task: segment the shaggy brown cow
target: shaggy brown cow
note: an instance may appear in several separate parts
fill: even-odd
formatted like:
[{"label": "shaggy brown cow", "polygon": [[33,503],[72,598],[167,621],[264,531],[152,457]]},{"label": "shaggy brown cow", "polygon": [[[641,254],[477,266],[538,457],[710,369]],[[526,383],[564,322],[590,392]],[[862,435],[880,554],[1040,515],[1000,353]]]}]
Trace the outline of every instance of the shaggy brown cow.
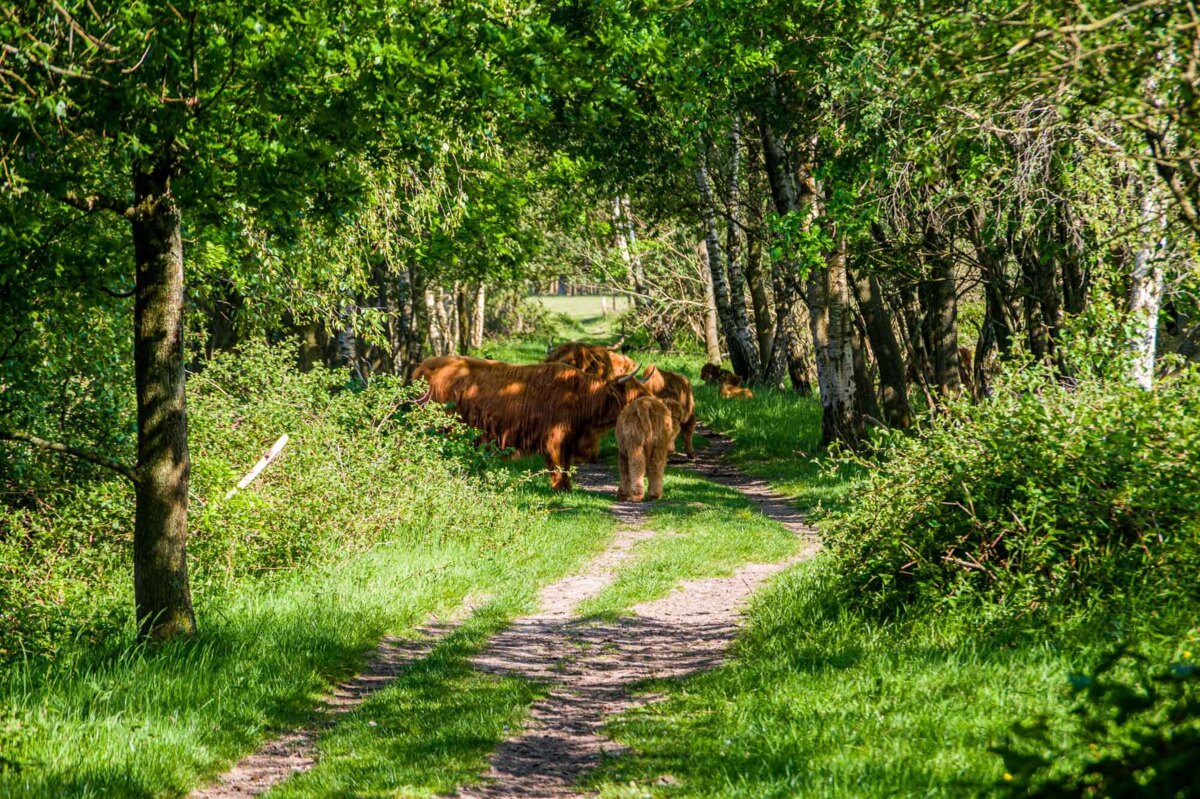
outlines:
[{"label": "shaggy brown cow", "polygon": [[414,378],[429,382],[428,398],[437,403],[453,403],[455,413],[466,423],[481,430],[485,439],[524,454],[542,453],[551,472],[551,486],[557,490],[570,490],[569,470],[574,459],[606,430],[615,426],[619,412],[632,400],[649,395],[646,387],[630,374],[609,381],[560,363],[517,365],[466,356],[443,356],[424,360],[413,373]]},{"label": "shaggy brown cow", "polygon": [[690,458],[694,457],[693,437],[697,423],[694,397],[691,382],[683,375],[662,369],[658,369],[656,374],[644,375],[640,378],[650,392],[656,397],[663,400],[671,399],[677,402],[681,409],[680,423],[685,455]]},{"label": "shaggy brown cow", "polygon": [[731,371],[723,369],[718,364],[706,363],[702,368],[700,374],[703,381],[710,385],[723,386],[727,385],[736,387],[742,385],[742,378]]},{"label": "shaggy brown cow", "polygon": [[[621,411],[616,424],[616,435],[619,452],[619,481],[618,498],[637,502],[646,497],[652,500],[661,498],[663,478],[668,454],[678,433],[683,410],[674,399],[663,401],[653,397],[642,397],[632,401]],[[648,492],[644,484],[648,477]]]},{"label": "shaggy brown cow", "polygon": [[559,362],[568,364],[581,370],[610,380],[617,376],[630,374],[637,368],[637,364],[630,358],[616,351],[619,344],[608,347],[580,342],[569,342],[549,349],[545,362]]},{"label": "shaggy brown cow", "polygon": [[720,388],[720,395],[726,399],[738,398],[745,399],[753,398],[753,393],[750,389],[730,384],[722,384]]}]

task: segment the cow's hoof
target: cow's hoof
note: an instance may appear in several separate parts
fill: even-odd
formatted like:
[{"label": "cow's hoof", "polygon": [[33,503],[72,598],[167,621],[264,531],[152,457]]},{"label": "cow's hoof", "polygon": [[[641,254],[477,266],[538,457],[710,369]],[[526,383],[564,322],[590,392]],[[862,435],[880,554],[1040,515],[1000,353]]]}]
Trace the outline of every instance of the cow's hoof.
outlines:
[{"label": "cow's hoof", "polygon": [[647,499],[651,501],[656,501],[661,499],[663,495],[659,494],[656,495],[652,494],[651,495],[647,495]]}]

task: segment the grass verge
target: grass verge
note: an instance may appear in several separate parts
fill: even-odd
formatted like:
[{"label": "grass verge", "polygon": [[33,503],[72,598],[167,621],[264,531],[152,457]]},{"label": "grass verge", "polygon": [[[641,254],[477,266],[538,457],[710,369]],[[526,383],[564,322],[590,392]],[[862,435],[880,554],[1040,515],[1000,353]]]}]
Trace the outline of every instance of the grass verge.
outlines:
[{"label": "grass verge", "polygon": [[981,632],[966,614],[926,616],[910,622],[877,620],[831,601],[821,557],[785,574],[757,598],[750,613],[751,623],[737,641],[732,662],[720,669],[681,682],[647,685],[644,690],[668,695],[666,700],[626,713],[610,724],[609,731],[632,752],[608,761],[587,783],[604,797],[859,797],[863,796],[948,797],[987,795],[1003,780],[1004,764],[992,748],[1005,745],[1014,721],[1047,716],[1054,739],[1070,715],[1070,702],[1063,699],[1070,679],[1131,636],[1167,655],[1193,622],[1180,612],[1082,616],[1062,621],[1052,635]]},{"label": "grass verge", "polygon": [[109,647],[64,649],[58,660],[10,664],[0,675],[1,795],[8,797],[74,796],[89,797],[180,795],[217,772],[276,732],[309,720],[316,700],[336,681],[356,671],[381,635],[405,633],[432,613],[449,612],[469,592],[495,595],[505,613],[529,607],[538,586],[570,570],[608,541],[613,525],[603,499],[580,494],[554,498],[555,513],[545,509],[550,495],[543,481],[533,479],[514,492],[514,514],[523,515],[528,523],[509,526],[503,540],[490,535],[444,536],[425,528],[395,530],[370,551],[319,569],[297,571],[270,582],[248,582],[214,597],[196,596],[203,631],[193,640],[155,648],[132,647],[116,640]]}]

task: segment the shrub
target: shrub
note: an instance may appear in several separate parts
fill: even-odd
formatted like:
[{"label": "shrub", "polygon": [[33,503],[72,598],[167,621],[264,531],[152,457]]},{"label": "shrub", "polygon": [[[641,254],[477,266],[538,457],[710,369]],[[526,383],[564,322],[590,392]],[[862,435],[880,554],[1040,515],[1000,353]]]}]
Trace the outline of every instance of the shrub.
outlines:
[{"label": "shrub", "polygon": [[1188,662],[1153,667],[1143,658],[1120,651],[1102,661],[1091,673],[1072,676],[1068,692],[1072,705],[1065,736],[1047,716],[1015,725],[1007,746],[997,750],[1006,763],[1000,787],[1005,795],[1045,797],[1185,797],[1200,794],[1200,669]]},{"label": "shrub", "polygon": [[1147,392],[1099,380],[1068,387],[1038,369],[1005,375],[992,399],[978,406],[959,404],[912,437],[889,437],[878,460],[864,464],[870,474],[854,506],[830,524],[830,544],[848,590],[864,593],[867,603],[885,611],[918,601],[951,602],[980,597],[1019,614],[1098,595],[1150,590],[1165,598],[1195,599],[1200,566],[1200,395],[1200,376],[1192,370]]},{"label": "shrub", "polygon": [[[337,390],[349,383],[346,374],[319,369],[304,374],[292,367],[289,353],[255,346],[215,358],[189,380],[189,419],[192,459],[189,558],[193,587],[198,596],[222,591],[235,581],[343,558],[386,540],[487,536],[501,547],[522,525],[502,477],[486,469],[490,453],[472,446],[469,432],[436,408],[412,409],[407,402],[416,390],[379,376],[363,391]],[[71,463],[43,454],[47,484],[25,485],[19,502],[0,503],[0,659],[23,655],[52,655],[61,644],[72,639],[97,640],[131,628],[133,495],[125,480],[103,472],[78,482]],[[282,455],[246,490],[226,499],[228,491],[282,432],[291,437]]]}]

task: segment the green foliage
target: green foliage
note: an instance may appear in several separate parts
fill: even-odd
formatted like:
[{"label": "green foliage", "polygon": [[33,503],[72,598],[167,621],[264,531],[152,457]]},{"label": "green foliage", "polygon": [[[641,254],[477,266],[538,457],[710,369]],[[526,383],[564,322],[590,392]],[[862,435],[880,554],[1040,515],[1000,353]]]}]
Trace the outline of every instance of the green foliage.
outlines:
[{"label": "green foliage", "polygon": [[[290,354],[259,345],[219,356],[191,378],[192,492],[190,550],[193,578],[200,591],[220,590],[243,578],[344,557],[411,530],[429,530],[442,539],[454,539],[477,534],[481,512],[493,514],[497,546],[515,530],[502,526],[508,494],[487,469],[488,452],[471,446],[468,432],[433,409],[409,411],[408,401],[418,389],[404,387],[394,378],[377,378],[362,392],[339,390],[350,382],[347,374],[319,369],[300,374],[290,363]],[[121,631],[128,617],[125,586],[133,527],[132,489],[124,480],[109,475],[63,484],[75,467],[56,454],[39,453],[37,466],[9,476],[9,501],[0,507],[0,655],[51,653],[78,635],[94,641]],[[225,494],[283,432],[292,438],[280,457],[248,489],[227,499]],[[28,451],[6,444],[17,456],[30,457]]]},{"label": "green foliage", "polygon": [[[1200,793],[1200,771],[1195,767],[1200,758],[1200,670],[1190,661],[1194,653],[1184,650],[1184,661],[1168,667],[1152,666],[1146,658],[1120,651],[1102,660],[1090,674],[1072,675],[1068,696],[1073,702],[1067,739],[1044,716],[1016,725],[1008,745],[999,750],[1007,766],[1001,784],[1007,788],[1004,795],[1044,797],[1188,797]],[[1191,645],[1198,643],[1194,630]]]},{"label": "green foliage", "polygon": [[1065,385],[1047,371],[1010,372],[997,386],[995,397],[976,407],[962,402],[909,438],[897,435],[887,439],[878,460],[863,463],[869,474],[857,503],[832,524],[830,543],[845,578],[844,590],[883,610],[920,601],[950,603],[980,596],[1014,614],[1035,612],[1046,607],[1148,591],[1165,601],[1193,600],[1200,568],[1200,514],[1194,499],[1200,492],[1200,378],[1194,370],[1160,384],[1154,393],[1090,378]]}]

